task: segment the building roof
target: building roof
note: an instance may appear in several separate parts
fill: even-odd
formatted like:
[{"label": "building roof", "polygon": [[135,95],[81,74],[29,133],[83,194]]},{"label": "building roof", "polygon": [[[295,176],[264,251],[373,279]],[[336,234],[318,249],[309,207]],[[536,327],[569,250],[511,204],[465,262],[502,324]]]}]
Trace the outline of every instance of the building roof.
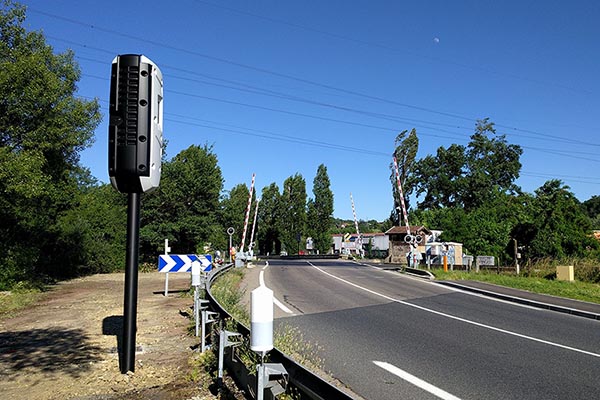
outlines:
[{"label": "building roof", "polygon": [[[393,226],[393,227],[386,231],[385,233],[386,235],[397,234],[407,234],[407,227],[405,226]],[[410,229],[411,233],[422,232],[426,234],[431,234],[430,230],[423,226],[410,226]]]}]

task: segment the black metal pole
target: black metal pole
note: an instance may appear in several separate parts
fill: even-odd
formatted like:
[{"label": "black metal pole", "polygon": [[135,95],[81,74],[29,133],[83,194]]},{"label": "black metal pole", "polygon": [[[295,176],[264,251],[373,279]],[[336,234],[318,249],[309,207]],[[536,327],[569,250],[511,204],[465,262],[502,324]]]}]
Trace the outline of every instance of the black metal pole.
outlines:
[{"label": "black metal pole", "polygon": [[134,373],[135,367],[136,333],[137,299],[138,283],[139,246],[140,193],[128,193],[127,235],[126,262],[125,279],[124,302],[123,344],[121,372],[124,374],[130,371]]}]

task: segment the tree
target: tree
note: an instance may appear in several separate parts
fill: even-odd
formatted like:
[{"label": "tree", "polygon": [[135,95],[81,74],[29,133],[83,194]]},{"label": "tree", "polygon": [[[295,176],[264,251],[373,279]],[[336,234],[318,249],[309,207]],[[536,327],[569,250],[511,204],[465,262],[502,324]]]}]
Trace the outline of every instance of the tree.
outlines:
[{"label": "tree", "polygon": [[[394,141],[395,149],[393,155],[396,159],[398,164],[398,176],[403,187],[404,197],[404,202],[407,209],[409,208],[408,195],[413,191],[413,182],[410,178],[415,166],[415,161],[419,145],[419,141],[414,127],[409,133],[405,130],[398,134]],[[396,173],[393,162],[390,166],[391,173],[390,178],[394,202],[390,217],[394,224],[399,221],[401,206],[400,194],[398,189]]]},{"label": "tree", "polygon": [[497,135],[494,124],[487,118],[477,121],[476,130],[467,148],[463,191],[461,195],[463,207],[467,209],[473,209],[489,201],[494,192],[498,191],[509,194],[514,194],[520,192],[520,188],[513,182],[519,177],[521,167],[520,158],[523,149],[519,146],[507,143],[505,135]]},{"label": "tree", "polygon": [[126,223],[127,219],[126,198],[120,194],[109,185],[91,186],[82,190],[79,196],[78,206],[70,210],[60,217],[56,224],[60,227],[59,245],[66,249],[65,255],[72,260],[68,265],[77,266],[77,270],[65,275],[114,272],[125,268],[126,236]]},{"label": "tree", "polygon": [[595,195],[582,203],[582,208],[588,217],[592,220],[592,224],[594,229],[600,229],[600,196]]},{"label": "tree", "polygon": [[259,250],[260,254],[267,254],[280,253],[281,249],[281,244],[279,228],[281,225],[281,195],[278,187],[275,183],[271,183],[268,187],[263,188],[260,202],[258,218],[258,236]]},{"label": "tree", "polygon": [[424,225],[430,228],[443,231],[441,240],[463,243],[464,248],[468,253],[476,255],[492,255],[498,257],[512,257],[512,251],[508,254],[506,247],[513,235],[512,230],[515,225],[523,221],[528,221],[527,211],[531,200],[530,196],[525,195],[513,196],[499,191],[490,196],[490,201],[477,209],[467,210],[461,207],[447,207],[424,210],[416,210],[413,214],[413,218],[416,224]]},{"label": "tree", "polygon": [[418,162],[411,182],[415,193],[422,201],[418,204],[418,208],[423,209],[438,209],[444,207],[455,207],[462,206],[461,195],[464,191],[462,187],[464,183],[462,178],[464,169],[466,163],[465,156],[465,147],[460,145],[453,144],[447,148],[439,147],[435,156],[428,155]]},{"label": "tree", "polygon": [[[535,198],[531,207],[532,213],[531,222],[526,226],[521,225],[515,228],[515,235],[520,245],[524,245],[527,257],[532,259],[550,257],[559,259],[569,256],[583,256],[588,250],[597,248],[598,244],[591,236],[591,221],[584,213],[580,204],[568,187],[559,180],[550,180],[535,191]],[[522,234],[517,236],[517,232]]]},{"label": "tree", "polygon": [[232,237],[232,245],[239,250],[242,238],[245,215],[248,203],[249,193],[249,188],[244,184],[239,184],[230,189],[228,196],[223,199],[221,203],[222,211],[222,226],[226,229],[229,227],[233,227],[235,231]]},{"label": "tree", "polygon": [[508,144],[504,135],[497,135],[493,124],[486,118],[477,122],[475,131],[467,147],[454,144],[447,148],[439,147],[436,156],[428,156],[417,163],[411,182],[418,198],[422,199],[418,204],[419,209],[433,209],[445,207],[461,207],[467,210],[473,210],[487,203],[494,201],[493,197],[498,193],[517,194],[521,189],[513,183],[519,176],[521,166],[520,157],[522,150],[520,146]]},{"label": "tree", "polygon": [[307,196],[306,191],[306,184],[304,179],[300,174],[296,174],[287,178],[284,183],[281,205],[280,236],[286,251],[290,252],[296,252],[301,248],[300,243],[303,234],[306,234],[306,222],[307,218],[306,211]]},{"label": "tree", "polygon": [[223,180],[217,157],[208,145],[202,146],[192,145],[178,154],[170,161],[163,164],[160,186],[157,190],[146,195],[142,199],[140,239],[142,254],[145,258],[155,259],[158,249],[163,247],[164,239],[169,239],[176,251],[182,253],[202,253],[202,246],[208,242],[216,242],[225,243],[225,233],[219,224],[220,206],[219,200],[223,185]]},{"label": "tree", "polygon": [[[22,26],[25,19],[25,8],[9,0],[3,0],[0,15],[0,190],[0,262],[3,267],[0,273],[0,286],[8,287],[18,281],[46,276],[59,277],[66,271],[76,271],[76,265],[66,265],[74,259],[65,255],[71,250],[59,244],[62,226],[57,223],[65,213],[77,206],[80,180],[84,170],[79,166],[79,153],[93,141],[93,133],[101,118],[97,101],[82,100],[74,96],[80,71],[71,51],[54,55],[52,47],[46,44],[44,36],[37,32],[27,32]],[[69,243],[77,247],[81,243]]]},{"label": "tree", "polygon": [[313,191],[314,199],[309,199],[307,207],[307,222],[308,234],[313,240],[313,246],[321,254],[325,254],[331,249],[331,241],[330,228],[332,223],[334,207],[333,204],[333,194],[330,188],[330,180],[328,176],[326,165],[322,164],[318,167],[316,175],[313,181]]}]

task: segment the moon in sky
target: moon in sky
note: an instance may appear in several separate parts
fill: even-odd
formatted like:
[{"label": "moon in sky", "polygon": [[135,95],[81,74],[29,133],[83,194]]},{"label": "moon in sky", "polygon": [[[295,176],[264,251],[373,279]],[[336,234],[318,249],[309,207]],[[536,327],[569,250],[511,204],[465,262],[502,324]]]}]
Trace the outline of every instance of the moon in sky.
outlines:
[{"label": "moon in sky", "polygon": [[440,42],[440,39],[438,37],[434,37],[433,40],[435,44],[436,42],[436,44]]}]

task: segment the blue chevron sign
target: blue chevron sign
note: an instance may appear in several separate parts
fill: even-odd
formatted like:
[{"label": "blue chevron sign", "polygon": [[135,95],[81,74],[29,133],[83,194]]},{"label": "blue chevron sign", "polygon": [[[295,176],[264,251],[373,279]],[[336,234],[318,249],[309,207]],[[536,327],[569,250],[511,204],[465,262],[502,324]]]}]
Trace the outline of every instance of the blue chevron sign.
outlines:
[{"label": "blue chevron sign", "polygon": [[192,264],[195,261],[200,262],[202,271],[210,271],[212,268],[212,255],[175,255],[169,254],[167,255],[160,255],[158,262],[158,271],[161,272],[171,273],[176,272],[191,272]]}]

